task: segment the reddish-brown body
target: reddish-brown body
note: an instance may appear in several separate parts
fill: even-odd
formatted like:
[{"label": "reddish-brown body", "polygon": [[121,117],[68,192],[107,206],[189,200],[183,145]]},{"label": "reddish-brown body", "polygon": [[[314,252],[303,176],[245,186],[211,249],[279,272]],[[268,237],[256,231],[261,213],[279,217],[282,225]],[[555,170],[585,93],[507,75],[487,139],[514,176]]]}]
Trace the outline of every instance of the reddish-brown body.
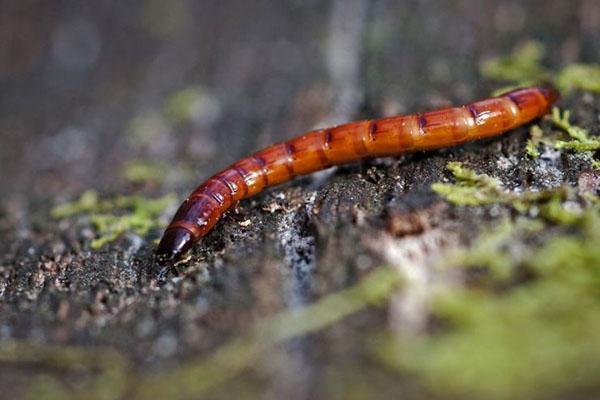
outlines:
[{"label": "reddish-brown body", "polygon": [[356,122],[310,132],[285,142],[273,145],[237,162],[209,179],[192,192],[180,207],[164,234],[156,253],[163,259],[175,259],[187,250],[194,243],[210,231],[223,214],[238,201],[256,194],[266,188],[292,179],[296,176],[311,173],[332,166],[374,157],[399,155],[411,151],[426,150],[456,145],[465,142],[498,135],[546,114],[559,95],[553,88],[533,87],[513,91],[501,96],[475,102],[468,105],[416,114]]}]

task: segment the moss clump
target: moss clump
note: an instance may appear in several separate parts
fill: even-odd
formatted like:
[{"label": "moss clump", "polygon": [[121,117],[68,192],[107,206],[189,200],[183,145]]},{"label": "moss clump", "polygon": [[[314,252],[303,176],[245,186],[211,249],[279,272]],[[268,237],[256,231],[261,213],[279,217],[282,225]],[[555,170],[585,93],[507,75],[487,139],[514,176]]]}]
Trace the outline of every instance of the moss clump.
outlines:
[{"label": "moss clump", "polygon": [[70,202],[55,206],[50,213],[53,218],[66,218],[73,215],[95,211],[105,211],[104,208],[109,206],[108,204],[100,205],[97,192],[89,190],[82,194],[78,201]]},{"label": "moss clump", "polygon": [[126,132],[128,141],[132,147],[139,149],[152,146],[156,142],[171,135],[171,128],[163,116],[159,113],[155,111],[147,111],[134,117],[130,122]]},{"label": "moss clump", "polygon": [[595,151],[600,149],[600,140],[597,138],[590,138],[588,130],[570,123],[570,111],[566,110],[562,112],[555,106],[552,111],[552,115],[551,120],[554,125],[567,133],[572,140],[568,141],[558,141],[555,143],[555,147],[560,148],[570,149],[578,151]]},{"label": "moss clump", "polygon": [[[497,89],[493,94],[498,95],[507,91],[520,87],[549,82],[555,85],[563,93],[568,93],[575,89],[600,93],[600,64],[571,64],[556,73],[545,68],[541,63],[545,53],[545,47],[539,42],[532,41],[526,43],[508,56],[487,61],[481,65],[481,72],[484,77],[500,81],[510,82],[510,85]],[[559,149],[567,149],[583,152],[596,151],[600,149],[600,140],[589,136],[589,132],[582,128],[571,124],[569,120],[570,114],[567,110],[562,113],[554,107],[551,120],[555,126],[565,131],[573,139],[568,141],[544,141],[542,136],[543,132],[537,127],[531,127],[531,136],[526,145],[526,154],[531,158],[537,158],[540,154],[538,150],[539,144],[545,142]]]},{"label": "moss clump", "polygon": [[580,63],[568,65],[557,73],[549,70],[542,65],[542,61],[546,52],[545,48],[540,42],[530,41],[518,48],[509,56],[489,60],[481,64],[481,72],[484,77],[500,81],[511,82],[511,84],[498,90],[494,94],[499,94],[515,88],[546,82],[552,82],[562,93],[568,93],[575,89],[583,90],[600,93],[600,64],[584,64]]},{"label": "moss clump", "polygon": [[485,234],[471,247],[458,256],[464,266],[473,266],[503,272],[500,277],[517,268],[529,271],[531,278],[499,292],[478,287],[456,287],[439,290],[435,298],[432,312],[437,319],[445,321],[447,328],[424,337],[408,337],[379,341],[375,346],[377,357],[388,365],[405,372],[416,373],[431,390],[461,397],[495,399],[539,399],[597,387],[600,382],[596,371],[600,366],[600,271],[600,217],[596,208],[585,212],[577,231],[545,238],[539,246],[529,245],[523,251],[523,243],[529,237],[536,237],[531,230],[523,229],[523,223],[504,222],[497,232]]},{"label": "moss clump", "polygon": [[453,204],[460,206],[481,206],[495,204],[509,204],[516,210],[523,213],[529,211],[532,206],[542,204],[553,199],[564,199],[570,196],[571,194],[568,188],[560,188],[544,191],[535,192],[531,191],[521,192],[507,191],[502,185],[500,181],[485,174],[478,174],[474,171],[465,167],[460,162],[448,162],[447,167],[452,173],[457,183],[433,183],[432,190]]},{"label": "moss clump", "polygon": [[113,241],[126,232],[133,232],[139,235],[146,235],[151,229],[158,228],[162,225],[158,220],[164,209],[174,204],[177,197],[173,194],[169,194],[157,199],[149,199],[142,196],[118,196],[112,199],[101,200],[96,192],[91,190],[83,193],[79,200],[59,205],[51,210],[51,216],[55,218],[65,218],[79,214],[85,214],[97,231],[98,237],[91,241],[90,245],[93,249],[97,249],[108,243]]},{"label": "moss clump", "polygon": [[543,132],[539,125],[532,125],[530,129],[530,137],[527,142],[526,147],[526,153],[529,157],[534,159],[539,157],[540,155],[538,148],[538,146],[542,143],[543,139]]},{"label": "moss clump", "polygon": [[200,100],[202,95],[200,89],[193,87],[188,88],[178,92],[168,99],[165,109],[165,114],[169,120],[175,123],[185,122],[191,118],[193,105]]},{"label": "moss clump", "polygon": [[481,72],[484,77],[501,81],[507,81],[518,82],[518,86],[525,86],[537,82],[542,79],[549,79],[547,70],[540,64],[545,54],[545,47],[540,42],[534,41],[529,41],[515,50],[510,56],[488,60],[481,65]]},{"label": "moss clump", "polygon": [[539,207],[540,216],[555,223],[563,225],[573,225],[582,223],[585,220],[586,216],[582,209],[573,207],[569,208],[568,204],[561,202],[559,198],[554,198]]},{"label": "moss clump", "polygon": [[137,160],[126,164],[123,171],[125,178],[132,183],[154,183],[159,184],[163,182],[168,172],[168,168],[165,164],[151,161]]},{"label": "moss clump", "polygon": [[579,89],[596,93],[600,93],[600,65],[594,64],[584,64],[579,63],[568,65],[561,71],[556,80],[556,85],[567,92],[575,89]]},{"label": "moss clump", "polygon": [[505,191],[499,181],[484,174],[478,174],[474,171],[465,167],[459,162],[449,162],[446,167],[453,175],[456,180],[456,184],[444,183],[434,183],[432,186],[433,191],[440,195],[455,205],[474,206],[493,204],[499,202],[504,202],[504,199],[508,200],[508,192]]},{"label": "moss clump", "polygon": [[492,229],[485,229],[479,236],[474,245],[468,248],[449,252],[445,260],[445,265],[450,266],[461,266],[465,268],[484,268],[489,272],[489,276],[495,281],[503,281],[508,279],[513,276],[517,262],[523,258],[528,252],[527,248],[523,247],[517,252],[509,252],[505,251],[517,234],[522,238],[529,238],[539,233],[546,226],[541,220],[533,219],[519,218],[516,223],[506,219]]},{"label": "moss clump", "polygon": [[577,125],[573,125],[570,121],[570,111],[566,110],[562,111],[555,106],[548,120],[556,127],[567,134],[570,140],[559,140],[558,135],[545,136],[543,130],[537,125],[532,125],[530,129],[530,137],[527,141],[525,149],[526,155],[530,158],[534,159],[540,157],[539,147],[541,143],[558,149],[566,149],[585,153],[593,168],[598,168],[598,161],[594,159],[594,152],[600,149],[600,140],[596,137],[591,137],[588,130]]}]

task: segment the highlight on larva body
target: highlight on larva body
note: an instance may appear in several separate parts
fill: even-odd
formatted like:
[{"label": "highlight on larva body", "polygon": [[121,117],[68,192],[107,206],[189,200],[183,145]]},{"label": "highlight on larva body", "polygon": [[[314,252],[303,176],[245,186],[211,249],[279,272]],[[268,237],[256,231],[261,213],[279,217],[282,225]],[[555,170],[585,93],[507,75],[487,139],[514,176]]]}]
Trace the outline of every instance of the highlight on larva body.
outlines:
[{"label": "highlight on larva body", "polygon": [[399,155],[408,152],[441,148],[501,134],[542,116],[549,112],[551,105],[558,99],[558,92],[552,87],[532,87],[515,90],[500,96],[478,101],[467,105],[422,113],[349,123],[334,127],[316,130],[282,143],[275,144],[237,162],[213,176],[196,188],[182,204],[164,233],[156,252],[158,259],[162,261],[176,260],[197,241],[209,232],[225,212],[238,201],[258,193],[267,187],[291,180],[296,176],[307,174],[336,165],[354,162],[368,158]]}]

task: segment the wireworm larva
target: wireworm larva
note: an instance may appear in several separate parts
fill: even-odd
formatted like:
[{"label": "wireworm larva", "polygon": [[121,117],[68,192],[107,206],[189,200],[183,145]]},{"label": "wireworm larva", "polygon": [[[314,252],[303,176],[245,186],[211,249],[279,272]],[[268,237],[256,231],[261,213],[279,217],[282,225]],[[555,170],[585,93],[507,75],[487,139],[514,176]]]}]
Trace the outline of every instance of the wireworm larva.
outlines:
[{"label": "wireworm larva", "polygon": [[503,95],[475,102],[468,105],[415,114],[355,122],[309,132],[293,139],[267,147],[237,162],[210,178],[193,191],[180,207],[164,233],[156,252],[159,259],[165,261],[177,259],[210,230],[227,210],[240,200],[256,194],[265,188],[285,182],[299,175],[307,174],[333,166],[368,158],[399,155],[411,151],[426,150],[449,146],[501,134],[546,114],[558,97],[558,92],[552,87],[531,87],[514,90]]}]

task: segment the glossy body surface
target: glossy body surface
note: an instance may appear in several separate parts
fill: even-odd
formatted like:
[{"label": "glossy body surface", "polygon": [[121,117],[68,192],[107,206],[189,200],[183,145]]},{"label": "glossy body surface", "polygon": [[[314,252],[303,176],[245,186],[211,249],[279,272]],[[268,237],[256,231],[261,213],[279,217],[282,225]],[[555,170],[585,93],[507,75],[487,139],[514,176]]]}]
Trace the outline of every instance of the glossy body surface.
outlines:
[{"label": "glossy body surface", "polygon": [[546,114],[558,97],[557,90],[545,87],[532,87],[515,90],[498,97],[478,101],[467,105],[422,113],[349,123],[335,127],[312,131],[283,143],[273,145],[237,162],[210,178],[193,191],[182,204],[165,232],[157,249],[157,255],[161,261],[175,260],[211,230],[224,213],[240,200],[256,194],[266,188],[292,179],[296,176],[307,174],[333,166],[375,157],[394,156],[409,152],[447,147],[504,133]]}]

